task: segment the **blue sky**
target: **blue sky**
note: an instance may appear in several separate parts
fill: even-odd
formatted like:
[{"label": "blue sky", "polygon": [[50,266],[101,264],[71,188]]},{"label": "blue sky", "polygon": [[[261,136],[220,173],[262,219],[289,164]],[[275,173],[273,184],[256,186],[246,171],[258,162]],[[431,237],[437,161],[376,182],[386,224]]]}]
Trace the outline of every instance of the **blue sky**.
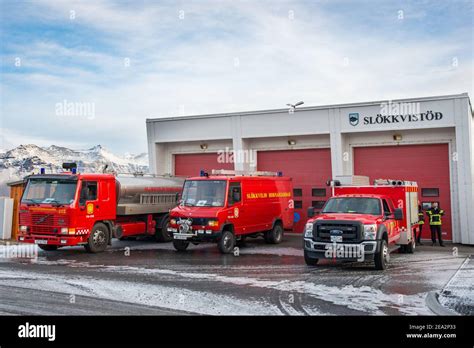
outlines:
[{"label": "blue sky", "polygon": [[[0,1],[0,78],[1,93],[0,148],[4,149],[24,143],[53,144],[85,149],[99,143],[118,153],[146,151],[145,118],[285,107],[285,103],[305,100],[305,106],[459,93],[473,93],[473,1],[139,1]],[[58,113],[58,104],[93,106],[93,114],[86,114],[77,108],[69,115]]]}]

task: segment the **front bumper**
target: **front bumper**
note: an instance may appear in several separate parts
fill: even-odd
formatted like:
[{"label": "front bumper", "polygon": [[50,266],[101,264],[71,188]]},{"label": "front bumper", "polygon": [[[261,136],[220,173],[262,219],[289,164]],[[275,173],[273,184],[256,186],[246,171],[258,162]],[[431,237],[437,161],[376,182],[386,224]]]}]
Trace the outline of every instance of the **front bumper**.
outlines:
[{"label": "front bumper", "polygon": [[221,236],[221,230],[214,230],[210,229],[205,226],[193,226],[193,229],[186,233],[179,233],[178,228],[173,226],[168,228],[168,232],[173,235],[173,239],[178,240],[182,240],[191,242],[195,243],[204,242],[212,242],[218,240]]},{"label": "front bumper", "polygon": [[69,246],[73,246],[87,243],[87,238],[83,236],[55,235],[19,235],[17,238],[18,241],[22,243],[27,243],[43,245]]},{"label": "front bumper", "polygon": [[363,241],[359,243],[340,243],[320,242],[316,242],[309,238],[303,238],[303,247],[307,257],[318,259],[334,259],[346,261],[362,261],[373,260],[375,254],[379,248],[379,241],[375,240],[371,241]]}]

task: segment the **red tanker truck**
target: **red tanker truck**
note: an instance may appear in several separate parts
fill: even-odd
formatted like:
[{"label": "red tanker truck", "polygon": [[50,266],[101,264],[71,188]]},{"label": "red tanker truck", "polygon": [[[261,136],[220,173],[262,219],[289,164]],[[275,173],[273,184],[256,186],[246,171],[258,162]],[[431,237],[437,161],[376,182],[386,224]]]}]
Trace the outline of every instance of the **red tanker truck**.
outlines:
[{"label": "red tanker truck", "polygon": [[91,253],[102,252],[110,244],[113,237],[121,239],[134,236],[151,235],[161,242],[171,241],[172,237],[167,230],[169,222],[169,211],[176,205],[185,179],[175,177],[127,176],[122,177],[111,174],[97,174],[77,173],[74,166],[71,172],[56,174],[39,174],[26,177],[26,186],[19,206],[19,229],[18,242],[34,243],[44,250],[55,250],[60,247],[82,245]]}]

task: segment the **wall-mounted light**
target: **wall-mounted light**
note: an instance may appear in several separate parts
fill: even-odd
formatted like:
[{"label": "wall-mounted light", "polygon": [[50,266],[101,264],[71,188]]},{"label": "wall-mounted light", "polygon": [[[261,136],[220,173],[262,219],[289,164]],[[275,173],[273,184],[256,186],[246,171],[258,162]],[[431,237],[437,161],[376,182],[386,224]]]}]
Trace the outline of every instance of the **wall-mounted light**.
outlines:
[{"label": "wall-mounted light", "polygon": [[296,141],[292,139],[291,139],[289,140],[288,141],[288,145],[292,146],[296,145]]},{"label": "wall-mounted light", "polygon": [[202,143],[200,146],[200,147],[202,150],[206,150],[208,147],[209,146],[205,143]]},{"label": "wall-mounted light", "polygon": [[393,139],[394,141],[398,141],[398,142],[402,141],[402,135],[400,134],[395,134],[394,136],[393,134]]}]

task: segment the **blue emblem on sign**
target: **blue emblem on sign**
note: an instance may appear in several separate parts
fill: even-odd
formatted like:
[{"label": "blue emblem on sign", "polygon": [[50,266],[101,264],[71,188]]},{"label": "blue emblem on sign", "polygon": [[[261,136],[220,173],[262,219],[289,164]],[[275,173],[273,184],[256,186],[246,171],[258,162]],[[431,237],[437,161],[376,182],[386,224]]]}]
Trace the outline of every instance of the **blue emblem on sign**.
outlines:
[{"label": "blue emblem on sign", "polygon": [[299,213],[295,212],[294,215],[294,221],[295,223],[300,221],[301,218]]},{"label": "blue emblem on sign", "polygon": [[353,126],[357,126],[359,123],[359,113],[349,113],[349,123]]}]

